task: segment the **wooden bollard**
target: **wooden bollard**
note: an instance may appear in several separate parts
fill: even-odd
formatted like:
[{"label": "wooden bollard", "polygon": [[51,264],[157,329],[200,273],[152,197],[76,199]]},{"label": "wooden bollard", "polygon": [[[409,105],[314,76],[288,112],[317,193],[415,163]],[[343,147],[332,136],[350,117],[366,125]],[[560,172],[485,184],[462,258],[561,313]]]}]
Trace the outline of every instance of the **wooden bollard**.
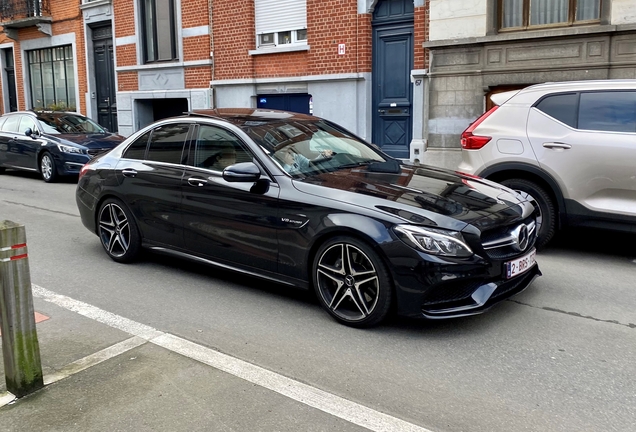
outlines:
[{"label": "wooden bollard", "polygon": [[0,325],[7,390],[19,398],[44,386],[35,321],[26,240],[25,226],[6,220],[0,222]]}]

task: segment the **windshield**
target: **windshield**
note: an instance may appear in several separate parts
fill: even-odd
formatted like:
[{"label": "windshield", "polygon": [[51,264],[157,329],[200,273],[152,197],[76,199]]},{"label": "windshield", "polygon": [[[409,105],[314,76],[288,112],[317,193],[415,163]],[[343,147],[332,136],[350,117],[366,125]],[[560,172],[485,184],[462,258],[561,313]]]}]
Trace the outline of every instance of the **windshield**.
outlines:
[{"label": "windshield", "polygon": [[325,172],[387,162],[387,158],[379,153],[366,143],[344,130],[326,121],[320,120],[289,120],[282,122],[246,122],[243,127],[247,134],[284,170],[292,176],[309,176]]},{"label": "windshield", "polygon": [[51,134],[83,134],[106,133],[107,131],[98,124],[88,118],[78,115],[73,114],[45,113],[38,114],[38,119],[42,125],[44,133]]}]

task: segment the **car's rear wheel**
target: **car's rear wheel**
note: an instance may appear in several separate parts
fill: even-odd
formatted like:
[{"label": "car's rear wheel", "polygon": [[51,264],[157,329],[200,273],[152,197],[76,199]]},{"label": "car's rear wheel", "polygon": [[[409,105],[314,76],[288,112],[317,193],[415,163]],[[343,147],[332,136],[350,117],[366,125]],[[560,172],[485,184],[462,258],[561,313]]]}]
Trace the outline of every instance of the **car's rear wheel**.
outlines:
[{"label": "car's rear wheel", "polygon": [[109,256],[117,262],[126,263],[134,261],[138,256],[141,248],[141,244],[139,232],[135,221],[127,208],[120,200],[110,198],[104,201],[100,208],[98,215],[98,232],[102,245]]},{"label": "car's rear wheel", "polygon": [[541,248],[547,244],[552,238],[556,231],[556,217],[555,206],[553,200],[547,192],[539,185],[531,181],[523,179],[511,179],[500,182],[504,185],[516,191],[529,200],[539,209],[539,214],[537,220],[538,231],[537,248]]},{"label": "car's rear wheel", "polygon": [[57,170],[53,158],[50,153],[44,152],[41,156],[39,162],[39,168],[43,181],[51,183],[56,181],[58,177]]},{"label": "car's rear wheel", "polygon": [[387,315],[390,308],[392,296],[392,286],[388,271],[385,265],[376,253],[365,243],[354,238],[342,236],[329,240],[318,249],[313,264],[313,283],[320,303],[336,320],[344,324],[355,327],[369,327],[380,323]]}]

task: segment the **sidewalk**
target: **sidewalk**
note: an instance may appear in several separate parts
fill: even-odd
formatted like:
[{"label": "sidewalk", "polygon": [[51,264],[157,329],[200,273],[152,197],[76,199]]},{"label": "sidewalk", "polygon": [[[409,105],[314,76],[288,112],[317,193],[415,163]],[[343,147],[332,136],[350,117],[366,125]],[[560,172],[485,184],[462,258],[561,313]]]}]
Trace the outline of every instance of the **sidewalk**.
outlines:
[{"label": "sidewalk", "polygon": [[34,285],[34,310],[48,318],[37,323],[37,329],[45,384],[44,388],[23,398],[13,400],[6,390],[3,365],[0,363],[0,431],[9,431],[223,431],[353,431],[374,430],[427,432],[424,429],[230,357],[218,352],[73,300]]}]

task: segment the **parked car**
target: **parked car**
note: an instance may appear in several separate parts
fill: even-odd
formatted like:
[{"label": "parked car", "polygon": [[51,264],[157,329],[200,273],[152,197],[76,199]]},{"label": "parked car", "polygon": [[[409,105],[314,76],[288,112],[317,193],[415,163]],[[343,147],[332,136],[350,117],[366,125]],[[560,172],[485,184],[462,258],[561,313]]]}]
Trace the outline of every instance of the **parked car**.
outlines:
[{"label": "parked car", "polygon": [[496,94],[491,98],[495,106],[479,118],[464,131],[461,139],[463,160],[458,170],[493,180],[516,190],[536,203],[540,210],[538,236],[538,247],[547,244],[558,229],[566,225],[575,225],[629,231],[633,232],[636,225],[636,80],[605,80],[539,84],[517,91]]},{"label": "parked car", "polygon": [[124,140],[122,136],[108,131],[88,118],[76,113],[45,111],[22,111],[4,114],[0,118],[0,174],[9,168],[39,172],[45,182],[55,182],[59,176],[70,175],[78,175],[82,166],[97,154],[112,149]]},{"label": "parked car", "polygon": [[[82,168],[76,191],[76,199],[83,224],[99,237],[107,254],[117,262],[133,262],[142,247],[306,289],[313,287],[322,306],[340,323],[362,328],[382,322],[394,305],[399,314],[412,317],[447,318],[481,313],[494,304],[525,289],[540,272],[535,261],[535,206],[508,188],[489,181],[436,168],[409,165],[398,162],[332,122],[306,115],[270,110],[228,109],[202,111],[157,122],[135,133],[114,150],[95,159]],[[296,162],[298,167],[285,169]]]}]

